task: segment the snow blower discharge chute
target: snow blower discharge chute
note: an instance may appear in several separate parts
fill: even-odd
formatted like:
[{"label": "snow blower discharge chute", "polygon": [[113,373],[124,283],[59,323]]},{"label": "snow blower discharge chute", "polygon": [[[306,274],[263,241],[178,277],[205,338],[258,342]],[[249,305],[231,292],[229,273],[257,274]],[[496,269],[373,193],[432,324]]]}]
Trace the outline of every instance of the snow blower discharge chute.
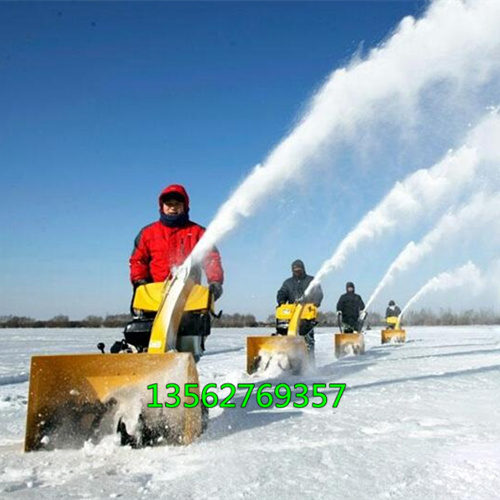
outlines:
[{"label": "snow blower discharge chute", "polygon": [[[190,278],[191,264],[189,258],[173,277],[164,283],[154,283],[141,286],[136,290],[132,306],[137,314],[124,330],[125,340],[114,344],[111,353],[104,353],[104,345],[100,345],[101,354],[45,355],[32,357],[31,364],[25,447],[25,451],[44,449],[81,447],[87,440],[97,441],[106,434],[119,432],[122,443],[136,447],[161,443],[176,444],[190,444],[202,431],[202,410],[199,404],[187,409],[184,403],[191,404],[195,398],[183,396],[185,384],[193,384],[191,391],[199,396],[198,387],[199,382],[195,359],[202,354],[204,337],[209,334],[213,299],[207,288],[198,285]],[[175,403],[165,384],[178,384],[181,388],[179,405],[174,408],[166,408],[163,403]],[[157,397],[153,399],[153,391],[147,387],[154,384],[157,388]]]},{"label": "snow blower discharge chute", "polygon": [[270,336],[253,336],[247,337],[247,372],[251,374],[258,370],[265,370],[271,363],[275,359],[283,370],[290,370],[294,373],[300,373],[306,366],[308,362],[308,350],[304,337],[317,323],[317,307],[311,303],[299,303],[291,304],[287,303],[276,307],[276,332]]}]

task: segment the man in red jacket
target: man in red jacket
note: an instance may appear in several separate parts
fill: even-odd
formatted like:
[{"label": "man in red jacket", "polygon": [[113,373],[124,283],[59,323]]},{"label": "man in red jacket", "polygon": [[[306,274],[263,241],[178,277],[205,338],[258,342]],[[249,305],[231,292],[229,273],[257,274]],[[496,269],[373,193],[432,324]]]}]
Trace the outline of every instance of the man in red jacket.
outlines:
[{"label": "man in red jacket", "polygon": [[[171,273],[175,267],[180,266],[189,255],[205,231],[203,227],[189,220],[189,196],[182,185],[173,184],[164,189],[159,196],[159,205],[160,219],[142,229],[136,238],[133,252],[130,258],[130,278],[134,288],[145,283],[164,281]],[[210,289],[216,300],[222,295],[222,285],[224,276],[219,253],[215,247],[204,259],[203,266]],[[195,280],[200,282],[201,276],[200,268],[195,273]]]}]

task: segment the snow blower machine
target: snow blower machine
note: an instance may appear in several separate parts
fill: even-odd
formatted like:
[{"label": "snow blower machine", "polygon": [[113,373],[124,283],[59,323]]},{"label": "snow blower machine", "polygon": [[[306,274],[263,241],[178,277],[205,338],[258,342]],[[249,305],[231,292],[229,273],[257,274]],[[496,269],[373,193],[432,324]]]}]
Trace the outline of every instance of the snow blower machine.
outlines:
[{"label": "snow blower machine", "polygon": [[342,318],[342,314],[339,310],[337,313],[339,332],[334,335],[335,356],[338,358],[348,355],[353,354],[355,355],[364,354],[365,351],[364,336],[362,332],[362,327],[366,316],[360,317],[358,324],[358,331],[356,331],[349,325],[343,323]]},{"label": "snow blower machine", "polygon": [[276,332],[269,336],[255,336],[247,337],[247,372],[251,374],[259,370],[266,370],[274,362],[284,370],[289,370],[293,373],[300,373],[307,366],[309,359],[309,348],[308,335],[317,323],[317,307],[311,303],[287,303],[276,307]]},{"label": "snow blower machine", "polygon": [[106,434],[119,433],[121,444],[136,447],[159,444],[188,444],[201,434],[203,425],[202,407],[199,403],[199,381],[195,360],[202,354],[204,337],[210,333],[210,315],[213,311],[213,299],[207,288],[196,284],[191,277],[191,264],[189,258],[177,271],[175,275],[164,283],[152,283],[137,287],[132,304],[134,318],[125,328],[124,339],[113,346],[110,353],[104,353],[104,344],[97,345],[102,353],[94,354],[43,355],[32,357],[31,364],[25,445],[25,451],[47,449],[81,447],[86,441],[97,442]]},{"label": "snow blower machine", "polygon": [[389,316],[386,318],[387,328],[381,331],[381,344],[390,343],[404,343],[406,340],[406,331],[400,327],[400,318],[397,316]]}]

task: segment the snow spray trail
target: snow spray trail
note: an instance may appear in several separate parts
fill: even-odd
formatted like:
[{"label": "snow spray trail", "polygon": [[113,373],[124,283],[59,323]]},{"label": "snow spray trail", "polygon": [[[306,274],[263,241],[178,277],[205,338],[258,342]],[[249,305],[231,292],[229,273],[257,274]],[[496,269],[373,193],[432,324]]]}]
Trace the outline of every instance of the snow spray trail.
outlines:
[{"label": "snow spray trail", "polygon": [[449,153],[440,161],[428,169],[421,169],[409,175],[401,182],[397,182],[391,190],[377,206],[365,215],[357,225],[339,244],[331,257],[324,262],[308,288],[307,293],[330,272],[341,267],[350,253],[354,251],[363,242],[379,237],[389,230],[419,217],[444,201],[448,201],[461,192],[473,181],[481,160],[500,159],[500,145],[490,146],[490,144],[497,144],[497,138],[500,131],[500,117],[497,111],[487,114],[473,130],[468,134],[464,144],[457,150]]},{"label": "snow spray trail", "polygon": [[427,282],[407,303],[403,308],[399,317],[402,318],[403,314],[422,297],[431,292],[446,290],[451,288],[462,287],[468,284],[472,285],[474,289],[477,289],[478,285],[481,281],[481,272],[470,260],[467,264],[450,272],[444,272],[436,276]]},{"label": "snow spray trail", "polygon": [[448,238],[473,227],[488,227],[491,231],[500,230],[498,223],[498,215],[500,211],[500,193],[493,195],[479,193],[466,205],[457,211],[445,214],[431,231],[417,244],[411,241],[395,259],[365,305],[367,310],[385,287],[392,282],[397,273],[408,270],[426,256],[432,253],[437,246]]},{"label": "snow spray trail", "polygon": [[409,115],[409,110],[418,103],[420,95],[434,85],[445,83],[456,92],[481,88],[500,70],[500,38],[497,33],[500,22],[500,2],[493,0],[437,0],[431,4],[423,17],[417,21],[411,17],[404,18],[391,38],[379,47],[372,50],[364,60],[353,62],[350,66],[334,71],[309,103],[308,109],[297,125],[274,149],[262,164],[257,165],[219,210],[192,254],[194,259],[199,262],[209,249],[240,223],[242,219],[251,216],[259,204],[279,187],[283,188],[291,179],[297,179],[308,163],[319,158],[326,147],[342,139],[343,134],[352,134],[358,125],[372,122],[381,117],[388,118],[388,102],[396,118]]}]

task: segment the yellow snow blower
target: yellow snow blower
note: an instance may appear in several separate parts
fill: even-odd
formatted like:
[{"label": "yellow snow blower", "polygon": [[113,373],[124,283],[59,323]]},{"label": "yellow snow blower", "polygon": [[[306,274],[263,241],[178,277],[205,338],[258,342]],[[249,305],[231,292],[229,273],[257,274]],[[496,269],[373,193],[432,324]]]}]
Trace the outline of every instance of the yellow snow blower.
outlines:
[{"label": "yellow snow blower", "polygon": [[[120,434],[122,444],[129,444],[135,447],[160,443],[190,444],[202,431],[202,412],[200,404],[188,408],[199,396],[198,375],[194,357],[201,355],[203,339],[210,324],[209,315],[214,303],[207,288],[195,284],[190,277],[191,264],[189,258],[171,280],[141,286],[137,289],[132,306],[137,315],[125,330],[125,340],[115,343],[111,353],[104,353],[104,345],[100,343],[101,354],[77,354],[32,357],[31,365],[25,446],[25,451],[44,449],[81,447],[86,440],[98,441],[105,434],[116,432]],[[190,389],[192,396],[185,396],[185,384],[193,384]],[[174,383],[179,387],[179,397],[175,398],[176,389]]]},{"label": "yellow snow blower", "polygon": [[340,333],[336,333],[334,336],[335,356],[338,358],[351,354],[357,355],[364,354],[365,351],[364,336],[362,332],[362,321],[358,331],[351,330],[347,332],[348,328],[344,328],[342,320],[342,315],[339,311],[337,315]]},{"label": "yellow snow blower", "polygon": [[381,342],[382,344],[394,342],[397,343],[404,343],[406,339],[406,331],[400,328],[400,320],[398,316],[389,316],[386,318],[387,328],[381,331]]},{"label": "yellow snow blower", "polygon": [[265,370],[274,358],[283,369],[290,369],[294,373],[300,373],[308,363],[308,350],[304,337],[317,323],[317,307],[311,303],[304,304],[300,303],[290,304],[286,303],[276,308],[276,333],[270,336],[255,336],[247,337],[247,372],[250,374],[260,369]]}]

